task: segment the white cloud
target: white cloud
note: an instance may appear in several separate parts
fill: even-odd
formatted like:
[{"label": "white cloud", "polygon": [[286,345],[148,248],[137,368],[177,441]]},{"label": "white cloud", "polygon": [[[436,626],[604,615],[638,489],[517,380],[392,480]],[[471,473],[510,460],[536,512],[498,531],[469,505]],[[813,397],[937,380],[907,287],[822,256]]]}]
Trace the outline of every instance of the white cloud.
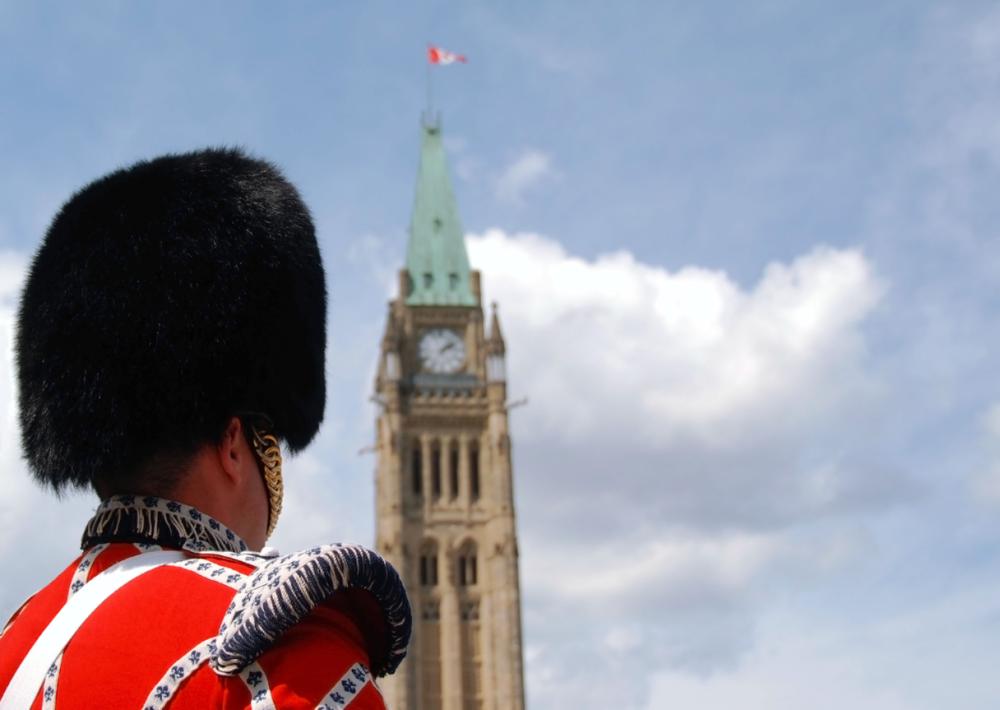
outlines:
[{"label": "white cloud", "polygon": [[514,204],[521,204],[524,200],[525,194],[546,179],[554,175],[551,158],[548,154],[534,149],[530,149],[525,151],[505,168],[497,179],[495,190],[496,197],[502,201]]},{"label": "white cloud", "polygon": [[[760,625],[761,640],[739,668],[705,677],[671,671],[654,673],[648,710],[660,710],[668,697],[672,707],[720,710],[736,707],[754,710],[809,707],[818,710],[833,710],[848,707],[863,710],[931,710],[944,707],[993,707],[998,687],[990,666],[998,651],[995,636],[978,632],[982,625],[991,625],[1000,609],[991,588],[967,588],[938,600],[920,602],[915,610],[896,606],[866,623],[858,623],[844,610],[796,610],[796,614],[768,613]],[[951,659],[956,652],[961,660],[956,666]]]},{"label": "white cloud", "polygon": [[588,261],[567,254],[558,243],[534,234],[508,235],[497,229],[469,239],[472,262],[485,272],[485,290],[501,304],[502,321],[510,331],[512,386],[533,398],[525,414],[536,437],[571,442],[606,438],[636,442],[652,449],[663,449],[680,439],[694,437],[721,446],[741,446],[777,428],[796,429],[873,392],[862,366],[864,348],[860,325],[878,302],[882,288],[862,252],[820,247],[788,264],[771,263],[756,286],[746,291],[723,272],[687,267],[674,273],[636,261],[628,252],[616,252]]},{"label": "white cloud", "polygon": [[[755,285],[743,286],[724,272],[691,266],[672,272],[617,252],[583,260],[545,236],[491,231],[468,238],[472,264],[483,271],[487,299],[497,299],[508,347],[511,397],[529,396],[529,405],[512,413],[525,592],[532,701],[540,706],[573,706],[550,696],[544,688],[582,686],[601,669],[636,677],[666,668],[702,675],[733,668],[755,647],[757,612],[774,590],[836,576],[874,553],[867,531],[856,526],[814,524],[844,511],[884,506],[907,490],[898,473],[868,463],[857,445],[869,411],[880,399],[878,383],[868,372],[865,324],[885,290],[862,251],[819,246],[790,262],[769,264]],[[638,708],[645,693],[639,686],[623,696],[587,688],[585,698]],[[565,629],[562,618],[586,619],[587,631]]]},{"label": "white cloud", "polygon": [[[592,547],[586,565],[564,558],[555,546],[528,556],[527,574],[553,598],[582,603],[597,608],[604,608],[608,605],[647,601],[660,604],[686,606],[695,601],[703,604],[708,596],[725,598],[732,592],[739,594],[746,590],[760,573],[788,552],[780,535],[730,534],[720,536],[680,535],[660,536],[632,546],[628,556],[621,555],[621,541]],[[595,569],[602,570],[598,576],[593,573]]]}]

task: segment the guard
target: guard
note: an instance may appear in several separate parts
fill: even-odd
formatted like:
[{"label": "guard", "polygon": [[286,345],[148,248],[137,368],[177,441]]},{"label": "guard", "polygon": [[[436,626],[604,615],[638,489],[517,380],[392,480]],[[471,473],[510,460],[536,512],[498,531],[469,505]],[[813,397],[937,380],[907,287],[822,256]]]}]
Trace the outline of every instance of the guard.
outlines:
[{"label": "guard", "polygon": [[396,571],[375,553],[357,546],[322,545],[284,557],[261,551],[282,511],[281,448],[294,453],[311,443],[322,420],[325,402],[326,282],[311,217],[294,187],[271,165],[237,150],[214,149],[153,159],[102,177],[73,196],[56,217],[37,253],[25,285],[17,325],[17,368],[23,450],[35,479],[57,493],[68,488],[93,488],[101,502],[82,535],[81,555],[21,607],[0,633],[0,710],[73,708],[199,709],[385,708],[374,678],[394,671],[405,654],[411,623],[409,604]]}]

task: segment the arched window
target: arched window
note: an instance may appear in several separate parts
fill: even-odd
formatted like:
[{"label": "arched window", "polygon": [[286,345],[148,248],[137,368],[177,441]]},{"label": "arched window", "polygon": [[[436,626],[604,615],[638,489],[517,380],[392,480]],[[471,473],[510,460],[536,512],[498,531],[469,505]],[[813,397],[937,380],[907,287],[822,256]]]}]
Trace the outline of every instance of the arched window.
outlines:
[{"label": "arched window", "polygon": [[422,453],[420,439],[415,439],[413,442],[411,456],[411,465],[412,487],[413,493],[418,496],[422,493]]},{"label": "arched window", "polygon": [[468,541],[461,547],[457,561],[458,566],[457,570],[458,586],[473,586],[478,583],[477,554],[475,543]]},{"label": "arched window", "polygon": [[472,501],[478,500],[480,496],[480,458],[478,445],[474,443],[469,447],[469,466],[470,488],[470,497]]},{"label": "arched window", "polygon": [[437,545],[432,541],[426,541],[421,547],[419,576],[421,586],[437,586],[438,582],[438,564]]}]

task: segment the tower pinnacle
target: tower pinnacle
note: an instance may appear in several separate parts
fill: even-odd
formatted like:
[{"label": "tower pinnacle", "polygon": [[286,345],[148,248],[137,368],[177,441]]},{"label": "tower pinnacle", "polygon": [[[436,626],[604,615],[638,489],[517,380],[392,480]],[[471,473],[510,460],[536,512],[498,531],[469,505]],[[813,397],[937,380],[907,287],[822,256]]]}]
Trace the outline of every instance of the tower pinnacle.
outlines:
[{"label": "tower pinnacle", "polygon": [[505,354],[505,343],[500,326],[498,311],[498,305],[496,301],[492,301],[492,313],[489,338],[488,343],[489,352],[501,355]]},{"label": "tower pinnacle", "polygon": [[422,141],[415,200],[410,226],[406,265],[410,280],[411,289],[406,299],[406,305],[449,305],[476,306],[477,301],[470,288],[470,268],[461,225],[449,175],[439,121],[424,119],[422,123]]}]

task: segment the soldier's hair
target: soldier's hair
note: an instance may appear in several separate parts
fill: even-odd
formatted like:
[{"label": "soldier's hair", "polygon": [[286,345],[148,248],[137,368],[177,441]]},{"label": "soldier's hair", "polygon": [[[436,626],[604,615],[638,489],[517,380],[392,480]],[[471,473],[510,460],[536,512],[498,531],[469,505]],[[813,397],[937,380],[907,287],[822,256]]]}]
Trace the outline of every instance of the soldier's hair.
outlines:
[{"label": "soldier's hair", "polygon": [[59,491],[65,487],[141,488],[150,470],[165,455],[168,460],[220,439],[230,417],[247,411],[267,415],[273,430],[293,452],[309,444],[322,421],[325,399],[326,283],[312,220],[297,191],[274,166],[234,149],[210,149],[141,162],[98,179],[74,195],[56,216],[35,256],[23,292],[18,319],[16,348],[22,445],[35,479]]}]

